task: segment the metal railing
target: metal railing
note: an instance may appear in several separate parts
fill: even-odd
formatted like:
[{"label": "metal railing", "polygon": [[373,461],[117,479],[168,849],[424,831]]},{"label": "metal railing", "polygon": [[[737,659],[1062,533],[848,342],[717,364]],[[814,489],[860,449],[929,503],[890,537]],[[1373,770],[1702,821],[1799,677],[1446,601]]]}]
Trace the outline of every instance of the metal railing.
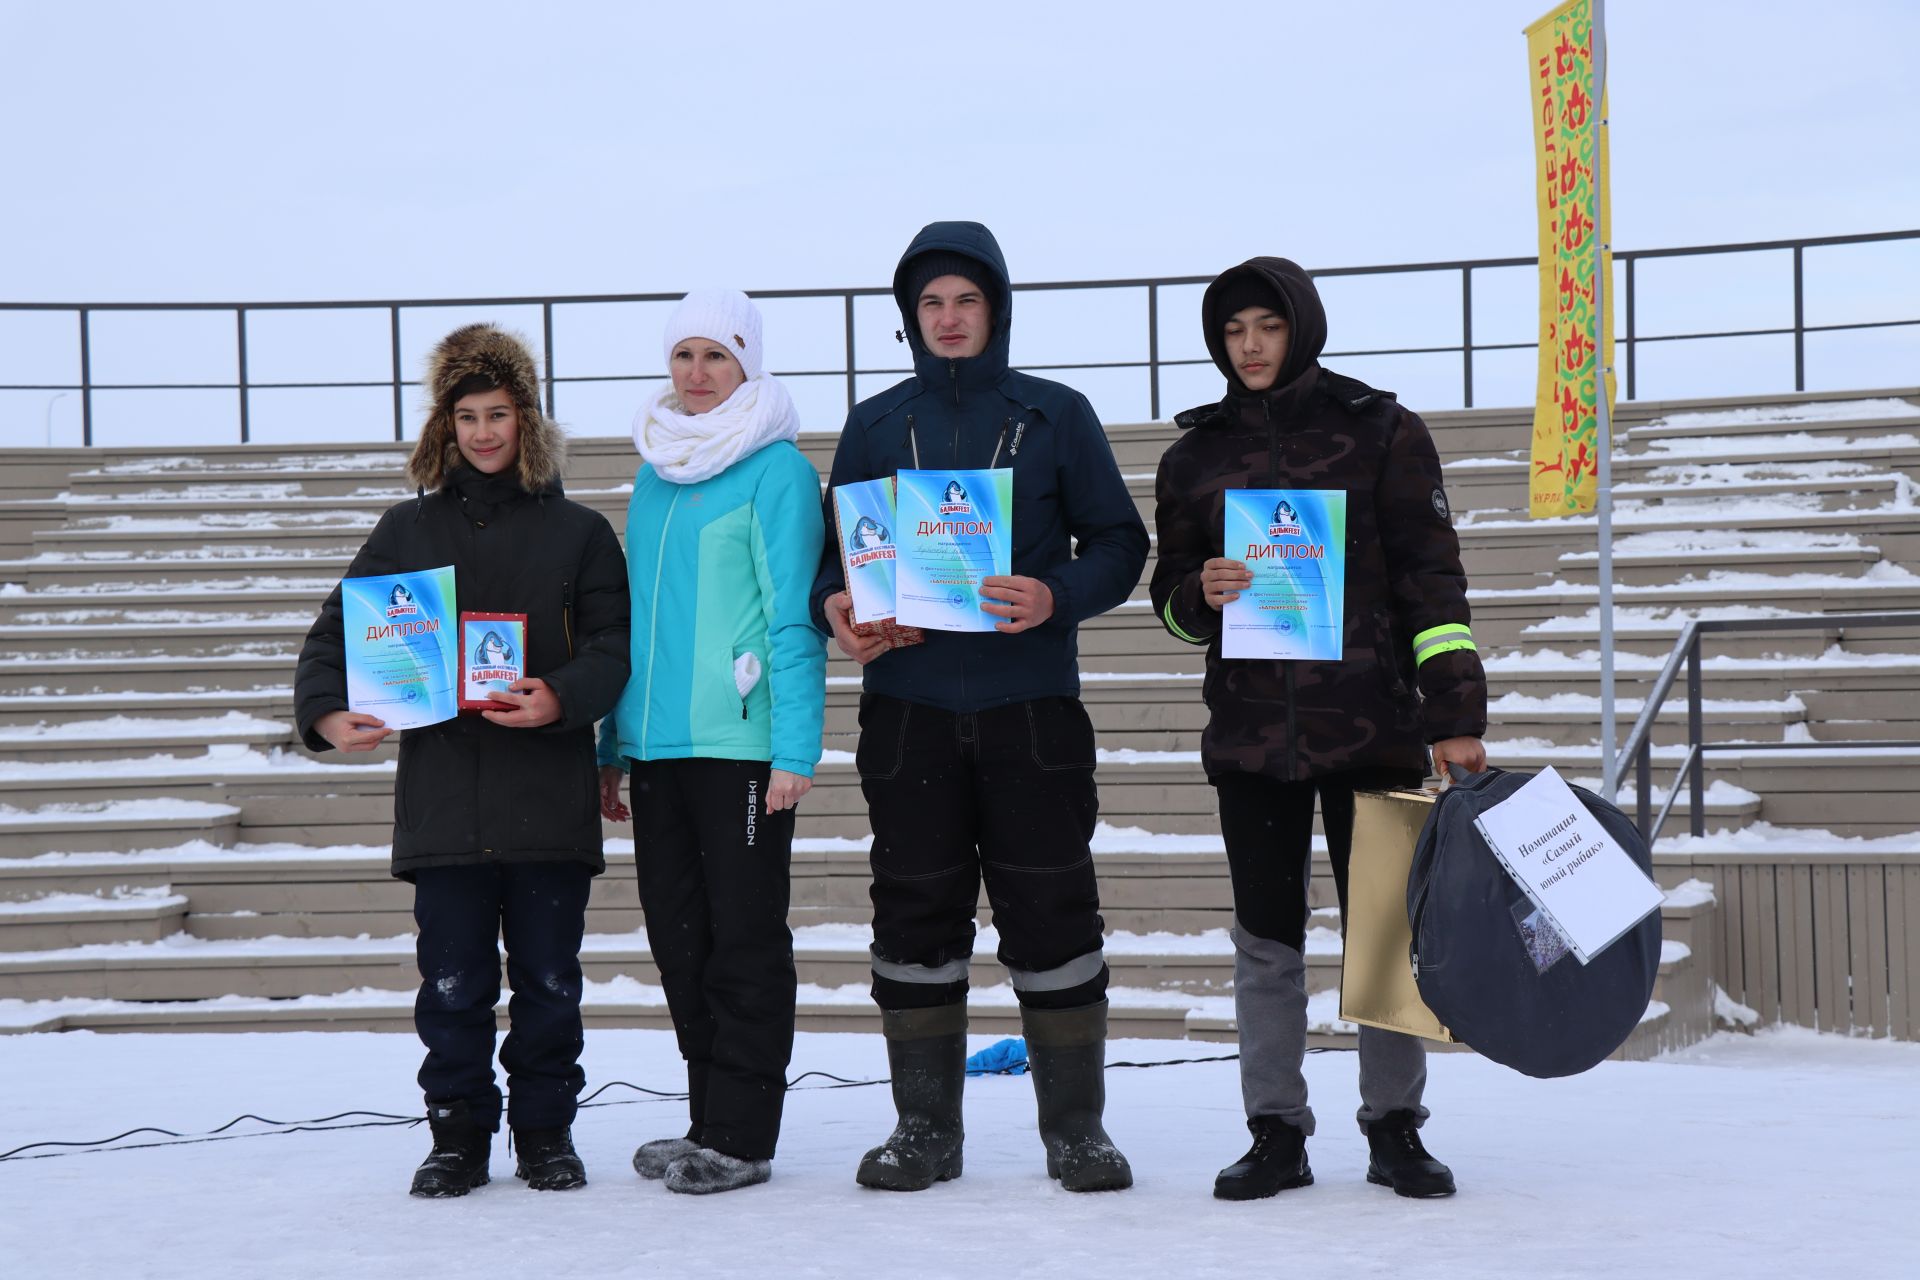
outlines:
[{"label": "metal railing", "polygon": [[[392,388],[394,440],[405,436],[404,389],[413,382],[402,373],[401,316],[407,310],[452,307],[539,307],[548,412],[553,413],[555,384],[658,381],[662,374],[554,376],[554,311],[556,307],[678,301],[680,292],[557,296],[403,300],[162,303],[0,303],[0,312],[72,312],[78,325],[78,381],[0,385],[0,391],[78,392],[81,402],[82,444],[92,446],[95,391],[227,390],[237,392],[239,441],[251,440],[249,395],[254,390]],[[1920,326],[1920,318],[1812,325],[1805,323],[1805,256],[1808,249],[1920,239],[1920,229],[1863,234],[1615,252],[1614,259],[1625,266],[1616,338],[1623,355],[1626,399],[1638,398],[1637,354],[1640,344],[1792,335],[1795,391],[1805,391],[1807,334]],[[1792,325],[1716,331],[1644,334],[1637,331],[1636,265],[1643,261],[1758,252],[1791,253],[1793,288]],[[93,375],[91,317],[106,312],[231,312],[235,318],[236,382],[135,384],[98,382]],[[390,343],[390,377],[371,381],[254,381],[248,374],[248,316],[261,312],[318,311],[386,311]],[[1461,358],[1462,404],[1474,406],[1474,356],[1479,353],[1534,349],[1536,342],[1475,342],[1473,335],[1473,285],[1475,272],[1536,266],[1534,256],[1316,269],[1316,278],[1450,274],[1459,276],[1461,341],[1441,345],[1327,351],[1324,358],[1457,354]],[[1206,358],[1163,358],[1160,353],[1159,310],[1161,289],[1208,284],[1210,275],[1016,284],[1016,292],[1145,290],[1147,359],[1020,365],[1034,371],[1133,369],[1145,371],[1151,419],[1162,417],[1161,372],[1168,368],[1210,364]],[[906,373],[901,367],[860,367],[856,348],[855,299],[890,295],[888,287],[755,291],[756,299],[839,299],[844,319],[844,363],[836,368],[775,371],[782,377],[844,376],[848,407],[858,399],[858,377]]]},{"label": "metal railing", "polygon": [[[1622,776],[1628,759],[1634,763],[1636,794],[1636,825],[1650,846],[1656,840],[1679,795],[1682,780],[1687,783],[1691,835],[1705,835],[1705,806],[1704,759],[1709,751],[1816,750],[1854,748],[1920,748],[1920,741],[1872,739],[1766,743],[1704,741],[1702,637],[1708,634],[1743,632],[1834,630],[1904,626],[1920,627],[1920,611],[1850,614],[1815,614],[1753,619],[1699,619],[1687,621],[1668,660],[1645,697],[1642,712],[1615,757],[1614,777]],[[1684,662],[1687,675],[1687,751],[1656,816],[1652,810],[1652,730]]]}]

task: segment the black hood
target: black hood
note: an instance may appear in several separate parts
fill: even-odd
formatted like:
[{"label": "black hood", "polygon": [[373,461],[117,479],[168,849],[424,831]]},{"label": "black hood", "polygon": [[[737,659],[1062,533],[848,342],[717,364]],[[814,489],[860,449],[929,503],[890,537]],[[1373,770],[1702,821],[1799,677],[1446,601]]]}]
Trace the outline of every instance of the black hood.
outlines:
[{"label": "black hood", "polygon": [[[913,353],[915,371],[928,386],[975,386],[996,384],[1008,369],[1010,345],[1011,293],[1009,274],[999,245],[990,230],[977,222],[947,221],[930,223],[916,235],[901,258],[892,285],[902,318],[904,336]],[[988,291],[993,312],[992,329],[987,346],[979,356],[953,361],[929,351],[921,338],[917,316],[917,299],[906,296],[912,259],[935,250],[959,254],[981,265],[982,277],[978,282]]]},{"label": "black hood", "polygon": [[1242,397],[1253,395],[1242,383],[1225,350],[1224,327],[1231,316],[1224,313],[1223,299],[1230,293],[1243,293],[1248,282],[1277,294],[1290,331],[1288,354],[1269,394],[1285,391],[1313,369],[1326,344],[1327,324],[1324,308],[1310,276],[1301,266],[1285,258],[1261,256],[1249,260],[1222,273],[1208,287],[1201,302],[1205,344],[1215,364],[1228,380],[1230,395]]}]

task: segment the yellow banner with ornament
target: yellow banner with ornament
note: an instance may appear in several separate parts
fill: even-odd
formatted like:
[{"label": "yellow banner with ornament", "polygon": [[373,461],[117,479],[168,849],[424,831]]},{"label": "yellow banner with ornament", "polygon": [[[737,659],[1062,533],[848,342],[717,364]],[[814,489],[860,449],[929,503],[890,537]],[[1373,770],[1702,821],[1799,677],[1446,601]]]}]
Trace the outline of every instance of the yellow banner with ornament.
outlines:
[{"label": "yellow banner with ornament", "polygon": [[[1589,512],[1596,506],[1599,437],[1599,395],[1606,394],[1610,422],[1616,384],[1609,372],[1602,391],[1600,370],[1613,368],[1612,257],[1605,257],[1601,308],[1595,308],[1596,244],[1610,242],[1611,222],[1606,176],[1610,166],[1604,128],[1595,155],[1592,0],[1568,0],[1527,28],[1539,227],[1539,353],[1529,472],[1529,516],[1542,517]],[[1602,85],[1601,116],[1608,109]]]}]

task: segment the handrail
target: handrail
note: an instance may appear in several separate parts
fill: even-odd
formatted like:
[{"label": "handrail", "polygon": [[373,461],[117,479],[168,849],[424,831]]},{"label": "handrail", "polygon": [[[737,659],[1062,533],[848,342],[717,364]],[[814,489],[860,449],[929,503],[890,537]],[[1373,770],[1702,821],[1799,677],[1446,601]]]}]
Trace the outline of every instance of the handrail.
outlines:
[{"label": "handrail", "polygon": [[[1636,824],[1649,845],[1656,840],[1679,795],[1680,782],[1685,778],[1689,785],[1691,835],[1704,836],[1704,756],[1711,750],[1842,749],[1856,747],[1920,747],[1920,741],[1868,740],[1828,740],[1793,744],[1711,743],[1703,741],[1703,717],[1701,637],[1711,633],[1826,630],[1920,625],[1920,611],[1793,615],[1765,618],[1727,619],[1691,619],[1686,622],[1667,661],[1646,694],[1641,713],[1615,755],[1613,777],[1621,777],[1629,760],[1634,764],[1636,784]],[[1688,672],[1688,750],[1657,816],[1651,812],[1651,734],[1684,661]]]},{"label": "handrail", "polygon": [[[393,440],[405,438],[404,388],[412,384],[401,369],[401,312],[450,307],[539,307],[548,411],[553,412],[556,386],[562,383],[656,381],[659,374],[554,375],[554,307],[671,302],[681,294],[658,292],[464,298],[160,302],[0,302],[0,312],[65,312],[76,316],[79,332],[79,380],[0,385],[0,391],[79,392],[83,446],[94,444],[94,391],[220,390],[237,392],[239,439],[251,440],[250,393],[256,390],[392,387]],[[1637,354],[1640,344],[1742,337],[1792,336],[1796,391],[1805,391],[1807,334],[1920,326],[1920,317],[1811,325],[1805,322],[1805,254],[1811,249],[1920,239],[1920,228],[1844,235],[1618,251],[1612,255],[1625,269],[1620,316],[1626,399],[1638,399]],[[1639,261],[1758,252],[1789,252],[1792,256],[1793,323],[1789,326],[1655,334],[1638,333],[1636,267]],[[235,318],[236,381],[204,383],[103,383],[93,377],[92,315],[117,312],[232,312]],[[385,310],[389,319],[390,376],[370,381],[255,382],[248,375],[248,315],[256,312]],[[1326,278],[1459,273],[1460,342],[1324,352],[1326,358],[1419,354],[1460,356],[1462,405],[1473,408],[1475,355],[1533,348],[1534,342],[1475,342],[1473,280],[1474,272],[1534,266],[1535,257],[1506,257],[1321,268],[1309,274]],[[1159,307],[1161,289],[1207,284],[1211,276],[1189,275],[1023,283],[1013,286],[1017,293],[1128,289],[1146,291],[1147,358],[1143,360],[1094,360],[1021,367],[1043,370],[1130,369],[1146,372],[1149,416],[1158,421],[1162,416],[1161,374],[1164,369],[1209,363],[1197,358],[1168,359],[1160,356]],[[782,370],[782,376],[843,377],[848,408],[856,401],[859,376],[907,373],[900,367],[862,367],[856,353],[855,299],[890,295],[886,285],[836,288],[755,290],[754,298],[839,300],[842,312],[844,360],[837,368]]]}]

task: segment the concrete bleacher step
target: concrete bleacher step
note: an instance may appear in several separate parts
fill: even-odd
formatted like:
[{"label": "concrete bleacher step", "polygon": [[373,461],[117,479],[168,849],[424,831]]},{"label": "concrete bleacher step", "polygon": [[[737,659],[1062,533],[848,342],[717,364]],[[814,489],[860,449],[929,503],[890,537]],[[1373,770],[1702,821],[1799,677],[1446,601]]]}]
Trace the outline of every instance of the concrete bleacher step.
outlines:
[{"label": "concrete bleacher step", "polygon": [[[93,947],[0,959],[0,989],[18,992],[2,1030],[35,1029],[406,1029],[417,978],[410,937],[327,940],[240,948],[211,944]],[[1142,949],[1133,938],[1114,937],[1109,945],[1113,1035],[1237,1039],[1231,1001],[1232,949],[1223,937],[1187,938],[1176,952]],[[799,1029],[877,1030],[878,1018],[866,993],[867,955],[848,929],[816,941],[804,927],[795,937]],[[590,1026],[653,1026],[664,1004],[642,935],[589,936],[581,952],[588,990],[582,1009]],[[1669,936],[1664,943],[1654,997],[1641,1028],[1616,1057],[1646,1057],[1704,1037],[1712,1029],[1711,982],[1694,947]],[[1337,1018],[1340,962],[1337,940],[1309,939],[1309,1023],[1316,1045],[1350,1045],[1355,1028]],[[1018,1016],[998,964],[976,955],[969,1014],[975,1032],[1017,1034]],[[1662,924],[1697,932],[1696,911],[1667,909]]]},{"label": "concrete bleacher step", "polygon": [[[1490,734],[1497,737],[1543,739],[1564,747],[1593,741],[1591,730],[1600,715],[1599,699],[1567,694],[1533,697],[1509,691],[1492,699],[1489,706]],[[1805,729],[1808,717],[1806,703],[1794,694],[1781,698],[1746,702],[1730,699],[1703,699],[1702,733],[1706,741],[1780,742],[1790,729]],[[1651,733],[1657,747],[1684,745],[1688,737],[1688,713],[1684,699],[1669,700],[1657,714]],[[1632,724],[1643,711],[1644,700],[1637,698],[1616,698],[1616,714],[1622,722]]]},{"label": "concrete bleacher step", "polygon": [[1676,464],[1646,469],[1639,480],[1614,485],[1616,511],[1633,508],[1642,519],[1653,521],[1672,510],[1696,511],[1712,503],[1732,507],[1735,512],[1785,501],[1800,506],[1807,516],[1841,515],[1886,509],[1903,497],[1907,482],[1903,476],[1863,464],[1830,462],[1820,466],[1771,463],[1745,466],[1719,463]]},{"label": "concrete bleacher step", "polygon": [[0,694],[0,728],[39,725],[54,725],[113,716],[126,716],[154,720],[182,720],[221,715],[233,711],[263,718],[290,721],[294,711],[291,687],[268,687],[248,690],[205,690],[194,693],[163,693],[125,689],[93,694]]},{"label": "concrete bleacher step", "polygon": [[[1749,439],[1736,447],[1722,445],[1713,453],[1689,451],[1687,439],[1668,442],[1671,447],[1637,453],[1616,446],[1612,470],[1617,484],[1657,483],[1652,477],[1659,469],[1709,463],[1727,466],[1812,465],[1836,462],[1859,465],[1912,480],[1920,479],[1920,444],[1900,443],[1904,435],[1889,440],[1872,438],[1831,440],[1801,444],[1766,438]],[[1464,459],[1447,464],[1445,472],[1450,502],[1460,511],[1503,510],[1524,511],[1529,464],[1523,452],[1517,451],[1510,456]]]},{"label": "concrete bleacher step", "polygon": [[248,586],[264,579],[325,577],[331,587],[350,566],[351,554],[321,554],[301,555],[278,551],[250,555],[246,546],[228,546],[217,549],[202,547],[204,554],[108,552],[97,549],[84,555],[71,551],[0,563],[0,583],[20,583],[32,590],[86,588],[102,583],[136,585],[151,589],[181,584],[198,587]]},{"label": "concrete bleacher step", "polygon": [[[308,524],[362,528],[361,539],[387,509],[416,495],[411,489],[399,486],[341,495],[309,496],[295,492],[273,496],[252,496],[224,486],[184,486],[123,495],[71,497],[60,507],[64,520],[56,519],[55,525],[78,531],[102,531],[150,526],[178,528],[185,522],[216,531],[226,528],[250,528],[270,537]],[[631,484],[605,488],[567,487],[567,497],[606,516],[618,529],[622,527],[631,493]],[[0,508],[0,529],[4,529],[4,508]]]},{"label": "concrete bleacher step", "polygon": [[217,656],[236,653],[295,652],[315,620],[311,614],[287,614],[248,619],[226,618],[103,624],[35,624],[0,626],[0,652],[18,656],[24,662],[34,662],[43,657],[155,658]]},{"label": "concrete bleacher step", "polygon": [[78,695],[101,696],[122,692],[160,693],[283,688],[290,684],[298,650],[266,648],[257,652],[235,652],[194,656],[164,655],[149,658],[48,656],[40,653],[29,659],[16,650],[0,661],[0,696]]},{"label": "concrete bleacher step", "polygon": [[29,898],[0,900],[0,961],[18,954],[94,944],[153,942],[179,932],[188,912],[188,899],[161,886],[124,889],[100,896],[58,892]]},{"label": "concrete bleacher step", "polygon": [[141,625],[152,620],[168,621],[183,613],[217,612],[236,620],[252,620],[297,614],[311,620],[339,579],[319,576],[276,586],[200,584],[155,588],[139,585],[97,584],[94,590],[52,588],[0,596],[0,626],[69,622],[87,625]]},{"label": "concrete bleacher step", "polygon": [[59,527],[66,517],[66,504],[60,499],[0,499],[0,561],[9,560],[30,554],[34,536],[38,533]]},{"label": "concrete bleacher step", "polygon": [[183,758],[204,755],[209,748],[220,745],[265,746],[292,745],[294,729],[290,723],[258,718],[235,710],[222,714],[191,719],[152,719],[121,716],[71,720],[59,724],[30,726],[0,725],[0,754],[24,763],[121,760],[131,756]]},{"label": "concrete bleacher step", "polygon": [[[1920,658],[1920,623],[1910,627],[1842,628],[1719,632],[1702,635],[1703,656],[1751,662],[1788,658],[1796,668],[1820,661],[1829,654],[1848,657]],[[1613,636],[1616,654],[1634,658],[1653,658],[1664,662],[1670,655],[1688,620],[1763,616],[1780,612],[1771,606],[1717,606],[1705,609],[1670,609],[1631,606],[1615,609]],[[1505,626],[1486,625],[1495,654],[1530,648],[1594,648],[1600,641],[1597,609],[1518,627],[1516,636]]]},{"label": "concrete bleacher step", "polygon": [[[412,1033],[414,993],[365,990],[285,1000],[239,997],[184,1002],[67,1000],[34,1002],[0,1011],[0,1034],[65,1030],[120,1031],[324,1031],[349,1030]],[[586,1029],[672,1029],[663,991],[624,979],[587,989],[581,1008]],[[802,990],[796,1011],[798,1031],[880,1034],[880,1018],[863,985],[835,990]],[[1179,1039],[1187,1034],[1189,1010],[1184,1004],[1163,1001],[1157,993],[1111,988],[1109,1026],[1113,1038]],[[1021,1035],[1020,1014],[1010,986],[974,990],[969,1007],[969,1029],[977,1035]],[[507,993],[498,1007],[500,1031],[507,1030]]]},{"label": "concrete bleacher step", "polygon": [[1728,415],[1711,413],[1679,413],[1629,427],[1627,438],[1637,447],[1647,447],[1658,441],[1708,440],[1713,441],[1777,436],[1789,434],[1817,439],[1854,439],[1878,436],[1920,436],[1920,409],[1911,403],[1896,398],[1832,403],[1841,413],[1812,411],[1804,406],[1777,413],[1746,411],[1747,421],[1728,421]]},{"label": "concrete bleacher step", "polygon": [[[1726,540],[1725,545],[1689,547],[1672,546],[1644,548],[1634,536],[1617,539],[1612,564],[1615,584],[1627,586],[1663,585],[1698,580],[1704,571],[1773,575],[1816,574],[1857,579],[1873,565],[1884,562],[1879,548],[1861,544],[1852,536],[1833,538],[1826,546],[1809,537],[1808,544],[1790,551],[1746,538]],[[1560,555],[1553,576],[1571,583],[1597,582],[1597,552],[1583,551]]]},{"label": "concrete bleacher step", "polygon": [[13,799],[26,799],[30,806],[0,803],[0,876],[7,872],[10,860],[32,858],[48,854],[85,854],[173,847],[184,841],[203,841],[213,845],[228,845],[237,837],[242,809],[237,805],[170,797],[133,800],[72,801],[49,804],[30,804],[41,798],[29,792]]},{"label": "concrete bleacher step", "polygon": [[[1820,574],[1768,577],[1707,570],[1689,581],[1658,585],[1617,585],[1613,593],[1616,610],[1679,610],[1711,617],[1711,610],[1763,608],[1778,613],[1842,613],[1920,610],[1920,577],[1900,565],[1886,564],[1860,577],[1843,578]],[[1526,627],[1550,622],[1556,627],[1570,625],[1556,621],[1597,609],[1598,591],[1595,585],[1557,583],[1550,585],[1510,590],[1475,590],[1469,594],[1477,637],[1483,632],[1509,642]],[[1791,640],[1791,633],[1776,633],[1784,643]]]},{"label": "concrete bleacher step", "polygon": [[[383,938],[248,939],[240,942],[182,938],[148,942],[70,947],[0,957],[0,987],[13,999],[205,1000],[229,995],[286,998],[365,988],[413,992],[420,983],[412,934]],[[1110,935],[1106,952],[1114,986],[1183,996],[1223,995],[1231,986],[1233,948],[1223,932],[1185,937]],[[804,986],[835,988],[861,986],[871,981],[868,929],[863,925],[799,925],[794,934],[796,980]],[[623,978],[656,987],[661,979],[643,929],[619,934],[587,934],[581,952],[584,977],[602,984]],[[987,988],[1007,982],[1005,971],[993,958],[994,938],[982,937],[972,965],[972,984]],[[1338,984],[1338,940],[1315,951],[1310,975],[1316,991]]]}]

